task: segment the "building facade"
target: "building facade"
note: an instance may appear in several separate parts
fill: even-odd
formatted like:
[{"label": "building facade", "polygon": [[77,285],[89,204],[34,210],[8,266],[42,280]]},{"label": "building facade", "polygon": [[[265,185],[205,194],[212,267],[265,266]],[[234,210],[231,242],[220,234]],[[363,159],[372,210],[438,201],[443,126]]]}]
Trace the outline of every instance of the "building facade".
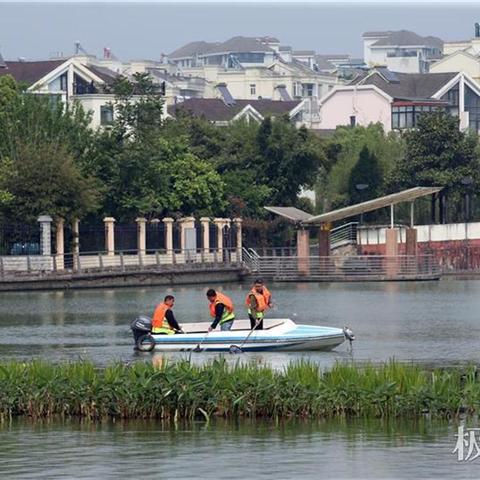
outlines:
[{"label": "building facade", "polygon": [[392,72],[385,69],[379,69],[347,86],[337,87],[320,101],[320,128],[329,130],[341,125],[361,125],[366,126],[371,123],[381,123],[386,131],[414,128],[421,114],[437,109],[443,109],[454,115],[459,116],[461,130],[473,130],[480,134],[480,88],[473,79],[463,73],[454,73],[404,74]]},{"label": "building facade", "polygon": [[441,57],[443,46],[443,41],[439,38],[431,36],[423,37],[413,32],[405,30],[398,31],[386,31],[366,32],[363,34],[364,52],[364,61],[370,67],[384,66],[392,71],[406,73],[427,73],[429,70],[429,66],[432,61]]}]

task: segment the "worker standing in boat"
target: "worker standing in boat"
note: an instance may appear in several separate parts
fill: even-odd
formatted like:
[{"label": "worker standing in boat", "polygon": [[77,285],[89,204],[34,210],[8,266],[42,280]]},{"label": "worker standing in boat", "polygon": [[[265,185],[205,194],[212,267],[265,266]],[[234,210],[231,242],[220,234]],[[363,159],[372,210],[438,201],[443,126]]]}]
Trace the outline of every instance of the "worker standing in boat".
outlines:
[{"label": "worker standing in boat", "polygon": [[264,284],[262,279],[258,278],[257,277],[251,290],[247,295],[246,300],[246,304],[248,308],[248,313],[252,330],[255,328],[259,330],[263,330],[263,320],[267,309],[272,307],[271,294],[270,292]]},{"label": "worker standing in boat", "polygon": [[173,295],[166,295],[162,304],[161,302],[155,309],[152,321],[152,333],[157,334],[165,334],[169,335],[179,333],[184,333],[174,316],[172,309],[174,305],[175,299]]},{"label": "worker standing in boat", "polygon": [[227,331],[231,329],[235,318],[234,308],[232,300],[227,296],[219,292],[217,292],[213,289],[209,289],[206,294],[210,304],[210,314],[214,319],[214,320],[208,330],[210,332],[216,328],[219,323],[222,331]]}]

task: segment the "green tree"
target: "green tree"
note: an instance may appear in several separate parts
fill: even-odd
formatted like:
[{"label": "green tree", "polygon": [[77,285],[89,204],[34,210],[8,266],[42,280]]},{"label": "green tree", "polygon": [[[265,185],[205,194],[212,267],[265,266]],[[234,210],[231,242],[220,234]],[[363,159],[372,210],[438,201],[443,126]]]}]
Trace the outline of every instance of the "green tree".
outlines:
[{"label": "green tree", "polygon": [[416,128],[405,132],[406,153],[404,158],[397,162],[389,179],[390,189],[408,188],[418,186],[441,186],[451,191],[457,191],[460,187],[462,177],[472,177],[478,185],[479,175],[479,160],[476,150],[478,146],[478,136],[461,132],[459,128],[459,118],[442,111],[438,111],[430,114],[425,114],[420,117]]},{"label": "green tree", "polygon": [[22,145],[17,145],[15,159],[3,159],[0,180],[0,190],[7,192],[9,197],[4,207],[4,211],[8,219],[27,223],[36,221],[37,217],[42,214],[46,214],[71,219],[75,217],[81,217],[97,208],[98,192],[96,181],[89,177],[85,178],[80,172],[76,165],[72,154],[64,147],[53,144],[45,143],[41,145],[26,144]]},{"label": "green tree", "polygon": [[[388,179],[388,188],[393,191],[419,186],[438,186],[443,187],[441,195],[448,198],[449,209],[455,220],[461,219],[462,203],[462,197],[468,188],[471,192],[478,191],[480,184],[480,178],[479,143],[477,134],[463,132],[459,130],[459,118],[442,111],[422,115],[417,124],[417,128],[405,132],[404,137],[406,148],[405,158],[399,160]],[[461,181],[467,177],[473,181],[467,188]]]},{"label": "green tree", "polygon": [[164,102],[159,90],[159,85],[155,84],[148,73],[133,73],[133,81],[124,76],[117,76],[112,87],[112,91],[115,95],[115,101],[113,105],[115,112],[115,119],[114,126],[116,138],[128,139],[132,136],[139,138],[144,138],[156,134],[162,125],[162,118]]},{"label": "green tree", "polygon": [[[398,160],[404,156],[404,144],[402,138],[392,132],[385,134],[382,124],[371,124],[366,127],[361,126],[351,127],[338,127],[333,135],[324,146],[326,160],[324,174],[316,184],[317,197],[321,199],[324,211],[349,205],[355,202],[349,194],[353,192],[350,187],[350,180],[353,168],[357,165],[361,151],[365,146],[376,157],[381,176],[384,180]],[[380,196],[384,191],[383,182],[379,183],[376,193]],[[371,183],[369,182],[356,182],[360,183]]]},{"label": "green tree", "polygon": [[273,120],[268,118],[263,121],[258,130],[257,139],[257,157],[255,161],[259,182],[268,186],[271,190],[268,200],[270,204],[294,206],[298,204],[298,196],[303,188],[311,188],[315,183],[319,169],[324,159],[317,138],[304,127],[298,129],[285,117]]},{"label": "green tree", "polygon": [[360,152],[358,160],[350,173],[349,184],[349,195],[351,203],[359,203],[371,199],[376,198],[380,193],[383,181],[382,171],[381,171],[378,160],[375,154],[370,152],[368,147],[364,146]]}]

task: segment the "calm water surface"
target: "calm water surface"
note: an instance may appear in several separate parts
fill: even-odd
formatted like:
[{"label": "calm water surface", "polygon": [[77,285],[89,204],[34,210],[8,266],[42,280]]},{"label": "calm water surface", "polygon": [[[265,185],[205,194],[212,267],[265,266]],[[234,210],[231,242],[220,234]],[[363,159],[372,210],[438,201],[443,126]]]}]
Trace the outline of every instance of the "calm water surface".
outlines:
[{"label": "calm water surface", "polygon": [[[337,360],[352,358],[356,361],[380,361],[394,357],[400,360],[412,360],[436,364],[464,362],[480,362],[480,281],[443,280],[439,282],[339,284],[271,284],[277,309],[270,312],[270,316],[292,318],[300,323],[335,326],[350,325],[357,337],[351,356],[345,343],[332,352],[298,353],[242,353],[242,359],[253,359],[279,366],[290,360],[301,357],[311,357],[326,367]],[[90,290],[63,292],[0,293],[0,355],[4,359],[41,357],[56,360],[88,358],[100,364],[106,364],[115,359],[127,360],[150,358],[133,353],[129,323],[139,313],[151,314],[155,305],[167,293],[175,293],[176,299],[175,313],[180,322],[209,321],[205,287],[192,286],[163,290],[155,287],[108,290]],[[238,317],[244,316],[243,305],[248,285],[226,285],[215,285],[231,295],[237,305]],[[214,355],[204,353],[193,355],[195,361],[201,361]],[[187,358],[189,353],[169,354],[174,358]]]},{"label": "calm water surface", "polygon": [[318,423],[290,423],[278,425],[263,422],[232,424],[217,423],[207,426],[203,424],[168,426],[157,423],[138,422],[95,424],[70,422],[37,423],[18,421],[0,427],[0,477],[9,479],[34,478],[115,479],[119,478],[240,479],[258,478],[273,479],[389,478],[424,479],[478,478],[479,463],[471,462],[458,462],[452,451],[455,445],[456,426],[422,420],[418,422],[348,421],[335,420]]},{"label": "calm water surface", "polygon": [[[300,478],[304,479],[333,478],[480,478],[480,459],[470,462],[458,462],[454,453],[456,425],[426,421],[332,421],[317,423],[290,423],[278,426],[263,422],[232,424],[216,423],[179,426],[137,422],[95,424],[57,421],[41,423],[20,420],[0,425],[0,479],[53,478],[230,478]],[[480,361],[480,281],[444,280],[440,282],[410,283],[323,284],[271,284],[277,309],[270,316],[291,318],[301,323],[336,326],[350,325],[357,335],[352,354],[345,344],[330,352],[245,354],[227,357],[228,361],[241,360],[263,362],[280,368],[290,360],[307,357],[327,368],[336,361],[380,361],[392,358],[441,365]],[[0,356],[1,360],[43,358],[55,361],[88,358],[103,366],[114,360],[150,360],[153,356],[133,353],[129,323],[139,313],[149,314],[167,292],[177,296],[176,315],[181,322],[208,321],[208,312],[204,286],[167,289],[152,288],[0,294]],[[248,285],[212,285],[230,294],[241,311]],[[217,354],[192,354],[193,361],[202,362]],[[177,353],[170,358],[188,358],[189,354]]]}]

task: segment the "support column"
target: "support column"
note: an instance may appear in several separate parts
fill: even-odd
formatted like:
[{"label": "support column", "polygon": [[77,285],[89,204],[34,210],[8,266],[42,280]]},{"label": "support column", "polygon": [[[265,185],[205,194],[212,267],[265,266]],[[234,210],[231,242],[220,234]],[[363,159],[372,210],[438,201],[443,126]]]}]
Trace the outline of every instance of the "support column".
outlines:
[{"label": "support column", "polygon": [[319,256],[322,257],[330,256],[330,232],[329,225],[322,224],[319,230],[318,238],[319,240]]},{"label": "support column", "polygon": [[222,218],[215,218],[213,221],[216,227],[217,239],[217,245],[218,259],[223,262],[223,229],[226,224],[227,226],[227,222],[226,219]]},{"label": "support column", "polygon": [[209,228],[210,222],[210,218],[206,217],[201,217],[200,220],[202,230],[203,252],[204,255],[208,255],[210,252],[210,233]]},{"label": "support column", "polygon": [[389,277],[395,277],[397,274],[398,268],[398,229],[392,228],[386,230],[386,257],[387,255],[386,263],[386,275]]},{"label": "support column", "polygon": [[415,256],[417,255],[417,230],[414,228],[409,228],[407,229],[406,230],[406,255]]},{"label": "support column", "polygon": [[64,218],[58,218],[56,222],[56,266],[57,270],[64,270],[64,252],[65,254],[64,245]]},{"label": "support column", "polygon": [[51,228],[52,218],[48,215],[43,215],[38,217],[37,221],[39,222],[40,226],[40,254],[46,256],[51,255]]},{"label": "support column", "polygon": [[180,237],[181,243],[181,249],[182,253],[185,253],[187,248],[186,231],[188,229],[195,229],[195,221],[194,217],[185,217],[178,220],[180,224],[181,233]]},{"label": "support column", "polygon": [[114,224],[116,220],[112,217],[105,217],[103,221],[105,225],[105,244],[107,252],[107,255],[112,256],[115,254],[114,228]]},{"label": "support column", "polygon": [[146,253],[146,226],[147,220],[143,217],[139,217],[135,220],[137,224],[137,250],[139,255],[145,255]]},{"label": "support column", "polygon": [[165,246],[167,255],[171,263],[173,260],[173,254],[174,256],[173,247],[173,222],[174,222],[173,218],[169,217],[164,217],[166,218],[161,219],[165,226]]},{"label": "support column", "polygon": [[298,271],[299,275],[308,275],[310,268],[310,254],[309,231],[306,229],[298,229],[297,232],[297,247],[298,267]]},{"label": "support column", "polygon": [[79,225],[80,221],[77,218],[72,221],[72,243],[73,263],[73,267],[74,271],[78,271],[79,267],[78,263],[79,261]]},{"label": "support column", "polygon": [[237,217],[233,219],[234,224],[236,228],[236,259],[237,263],[241,261],[242,259],[242,249],[243,245],[242,240],[242,224],[243,220],[242,219]]}]

